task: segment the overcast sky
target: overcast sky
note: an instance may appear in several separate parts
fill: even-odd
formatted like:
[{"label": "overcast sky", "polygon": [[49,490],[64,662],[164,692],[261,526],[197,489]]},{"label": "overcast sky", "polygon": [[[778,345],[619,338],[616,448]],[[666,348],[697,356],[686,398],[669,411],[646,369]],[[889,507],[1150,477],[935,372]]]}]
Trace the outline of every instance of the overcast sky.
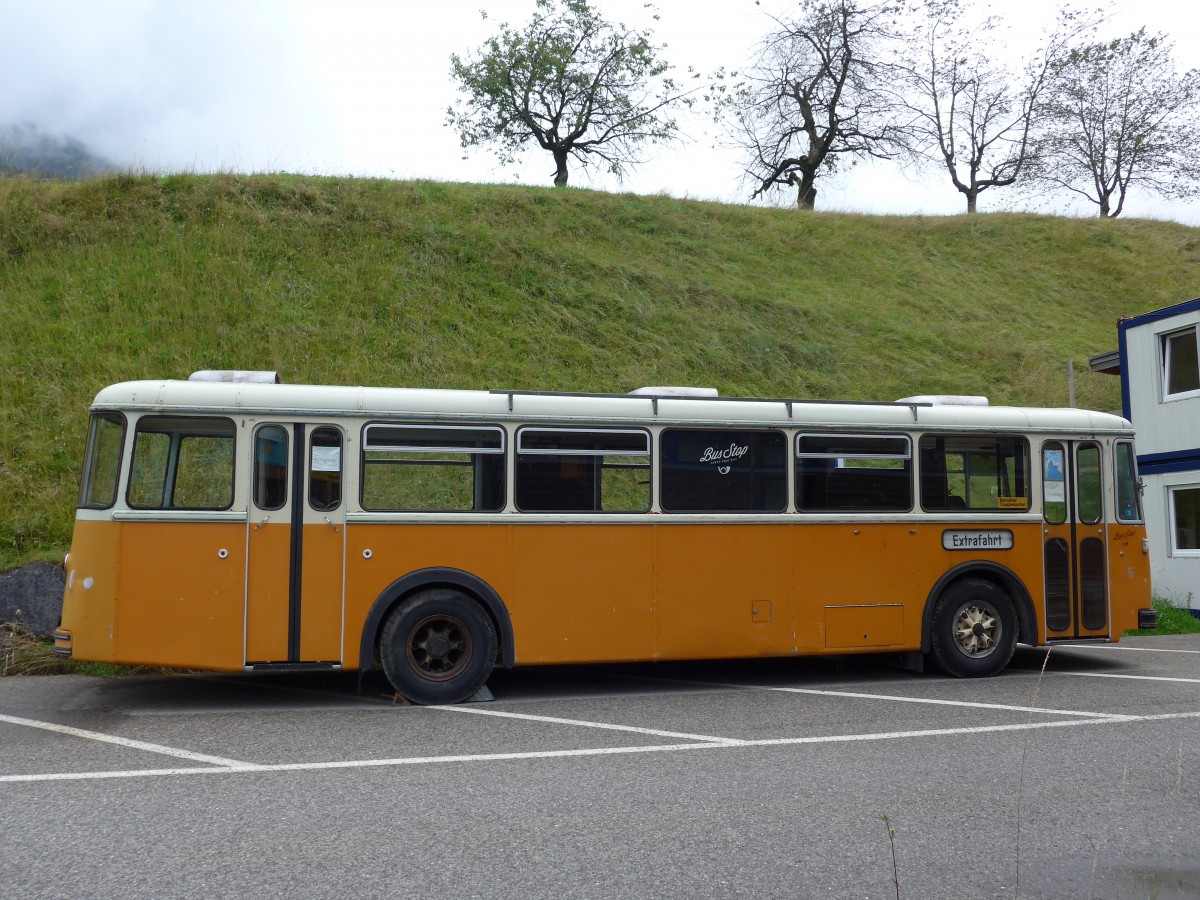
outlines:
[{"label": "overcast sky", "polygon": [[[451,52],[469,53],[505,21],[518,25],[529,19],[535,0],[120,0],[0,0],[0,125],[32,125],[47,134],[76,138],[121,166],[157,171],[295,172],[550,185],[554,166],[541,150],[516,167],[500,167],[485,147],[464,153],[444,118],[455,92],[448,73]],[[786,13],[791,4],[769,0],[658,0],[659,21],[651,22],[641,0],[594,0],[607,17],[636,27],[651,25],[677,70],[742,66],[770,24],[762,10]],[[572,185],[735,202],[747,200],[737,152],[721,146],[721,135],[706,119],[681,120],[687,139],[647,151],[648,160],[619,183],[610,177],[572,172]],[[943,172],[905,173],[888,164],[865,165],[820,186],[819,208],[878,213],[959,213],[965,205]],[[1117,0],[1106,36],[1124,35],[1142,25],[1172,36],[1180,69],[1200,67],[1200,3],[1195,0]],[[1012,44],[1034,39],[1053,20],[1054,4],[1043,0],[1009,0],[1000,7],[1014,24]],[[1128,202],[1125,216],[1146,215],[1200,225],[1200,201],[1168,204],[1148,197]],[[981,211],[1000,209],[1014,200],[999,188],[980,197]],[[1044,210],[1089,215],[1092,209],[1059,201]]]}]

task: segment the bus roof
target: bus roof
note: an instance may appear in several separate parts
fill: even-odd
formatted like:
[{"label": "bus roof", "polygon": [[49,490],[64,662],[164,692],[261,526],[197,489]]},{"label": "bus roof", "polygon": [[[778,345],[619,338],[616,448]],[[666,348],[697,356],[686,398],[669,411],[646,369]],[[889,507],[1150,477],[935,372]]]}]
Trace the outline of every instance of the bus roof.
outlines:
[{"label": "bus roof", "polygon": [[909,400],[894,402],[838,402],[783,399],[631,394],[595,394],[497,390],[491,391],[162,380],[125,382],[104,388],[96,396],[92,409],[166,412],[241,413],[306,417],[405,418],[425,421],[488,420],[663,424],[721,424],[909,429],[927,427],[1101,433],[1132,432],[1130,422],[1113,414],[1069,408],[1049,408],[934,405]]}]

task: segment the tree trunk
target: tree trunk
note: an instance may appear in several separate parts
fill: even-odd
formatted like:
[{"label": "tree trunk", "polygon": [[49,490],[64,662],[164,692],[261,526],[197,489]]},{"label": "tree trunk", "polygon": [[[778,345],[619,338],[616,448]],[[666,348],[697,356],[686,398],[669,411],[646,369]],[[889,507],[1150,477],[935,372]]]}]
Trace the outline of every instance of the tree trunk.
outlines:
[{"label": "tree trunk", "polygon": [[798,181],[797,196],[797,208],[801,210],[814,210],[817,192],[815,185],[815,177],[813,173],[803,170]]},{"label": "tree trunk", "polygon": [[565,151],[554,150],[553,153],[556,166],[556,171],[554,177],[554,187],[565,187],[568,182],[568,169],[567,165],[568,155]]},{"label": "tree trunk", "polygon": [[966,192],[967,206],[967,214],[977,214],[977,199],[978,195],[977,192],[968,191]]}]

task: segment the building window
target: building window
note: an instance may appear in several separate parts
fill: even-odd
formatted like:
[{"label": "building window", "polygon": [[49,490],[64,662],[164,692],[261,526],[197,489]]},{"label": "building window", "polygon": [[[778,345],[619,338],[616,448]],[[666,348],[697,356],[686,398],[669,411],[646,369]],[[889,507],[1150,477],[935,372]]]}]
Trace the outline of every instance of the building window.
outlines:
[{"label": "building window", "polygon": [[1172,530],[1173,555],[1200,556],[1200,484],[1169,488],[1169,502]]},{"label": "building window", "polygon": [[912,508],[911,445],[908,436],[872,436],[801,434],[797,439],[796,478],[796,506],[801,511],[908,511]]},{"label": "building window", "polygon": [[661,436],[662,509],[667,512],[783,512],[787,505],[786,467],[787,441],[784,432],[722,429],[666,429]]},{"label": "building window", "polygon": [[1198,361],[1197,328],[1193,327],[1163,335],[1162,340],[1164,398],[1200,390],[1200,361]]}]

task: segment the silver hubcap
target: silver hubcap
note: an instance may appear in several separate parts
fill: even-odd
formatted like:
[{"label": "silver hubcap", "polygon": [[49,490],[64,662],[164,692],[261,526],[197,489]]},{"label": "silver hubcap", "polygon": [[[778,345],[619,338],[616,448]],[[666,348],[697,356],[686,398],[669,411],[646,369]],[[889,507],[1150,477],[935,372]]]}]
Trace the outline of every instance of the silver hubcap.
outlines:
[{"label": "silver hubcap", "polygon": [[956,615],[954,627],[959,649],[966,655],[973,658],[985,657],[994,651],[1000,638],[1002,627],[997,611],[987,602],[972,602],[963,606]]}]

